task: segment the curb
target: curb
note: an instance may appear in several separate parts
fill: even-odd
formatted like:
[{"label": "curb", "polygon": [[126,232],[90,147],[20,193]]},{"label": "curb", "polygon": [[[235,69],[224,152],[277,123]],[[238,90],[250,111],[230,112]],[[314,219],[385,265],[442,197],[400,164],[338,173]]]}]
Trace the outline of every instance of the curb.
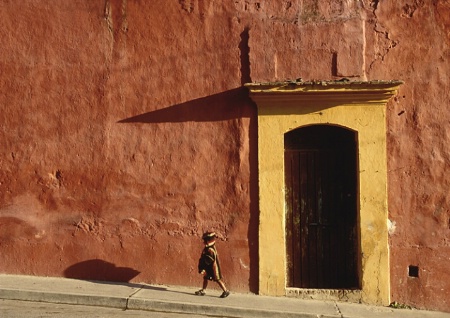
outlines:
[{"label": "curb", "polygon": [[7,289],[0,289],[0,299],[42,302],[60,304],[81,305],[105,307],[116,308],[126,310],[136,310],[160,312],[190,314],[226,317],[258,317],[266,318],[280,316],[288,318],[340,318],[340,315],[326,315],[307,313],[253,309],[237,307],[232,307],[212,305],[176,302],[159,300],[144,299],[129,297],[120,297],[62,293],[44,292],[38,291]]},{"label": "curb", "polygon": [[127,307],[127,299],[125,298],[110,296],[87,295],[79,294],[73,294],[59,293],[35,291],[7,289],[0,289],[0,299],[2,299],[42,302],[61,304],[83,305],[94,306],[98,306],[115,308],[126,309]]},{"label": "curb", "polygon": [[243,308],[239,307],[230,307],[214,305],[214,306],[202,304],[181,303],[156,300],[152,300],[129,298],[127,309],[136,310],[152,311],[178,313],[203,315],[224,317],[256,317],[269,318],[280,316],[288,318],[340,318],[340,315],[324,315],[307,313],[280,311],[264,310]]}]

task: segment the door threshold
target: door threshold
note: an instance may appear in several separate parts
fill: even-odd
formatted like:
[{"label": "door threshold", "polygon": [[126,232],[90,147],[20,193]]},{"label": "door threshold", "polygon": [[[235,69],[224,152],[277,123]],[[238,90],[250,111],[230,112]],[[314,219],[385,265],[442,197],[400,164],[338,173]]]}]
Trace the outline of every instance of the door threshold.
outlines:
[{"label": "door threshold", "polygon": [[362,303],[362,289],[312,289],[298,288],[286,287],[286,296],[288,297],[306,299],[322,300],[339,301],[355,303]]}]

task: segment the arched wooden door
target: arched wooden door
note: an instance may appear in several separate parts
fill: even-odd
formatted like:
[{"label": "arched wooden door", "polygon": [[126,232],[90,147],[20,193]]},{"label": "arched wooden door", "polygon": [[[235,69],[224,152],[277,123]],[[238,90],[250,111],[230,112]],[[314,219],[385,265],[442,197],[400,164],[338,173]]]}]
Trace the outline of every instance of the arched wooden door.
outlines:
[{"label": "arched wooden door", "polygon": [[353,131],[331,125],[315,125],[294,130],[285,134],[285,168],[286,202],[287,287],[335,289],[359,288],[358,269],[358,245],[356,173],[357,167],[356,135]]}]

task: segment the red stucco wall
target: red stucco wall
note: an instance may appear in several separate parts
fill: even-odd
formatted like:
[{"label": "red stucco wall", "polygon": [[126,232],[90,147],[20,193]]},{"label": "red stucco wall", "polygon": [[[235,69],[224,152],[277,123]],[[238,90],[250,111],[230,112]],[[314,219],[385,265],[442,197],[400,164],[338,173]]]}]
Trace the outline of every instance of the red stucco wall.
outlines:
[{"label": "red stucco wall", "polygon": [[235,290],[256,289],[255,269],[257,250],[251,252],[249,246],[256,245],[256,198],[249,185],[257,180],[249,165],[256,160],[249,136],[255,133],[255,110],[241,86],[239,45],[241,32],[222,7],[210,4],[192,11],[189,7],[176,1],[1,1],[1,124],[1,249],[1,272],[149,282],[186,285],[202,284],[197,271],[197,261],[202,248],[201,233],[211,228],[220,234],[219,247],[227,283]]},{"label": "red stucco wall", "polygon": [[[373,65],[373,76],[378,77],[386,76],[401,77],[406,83],[401,89],[399,94],[388,107],[388,160],[389,182],[389,205],[390,219],[393,223],[391,239],[391,277],[392,299],[420,307],[426,307],[450,311],[450,176],[448,172],[450,165],[450,131],[448,125],[450,121],[449,103],[450,99],[450,81],[448,76],[450,68],[450,1],[390,1],[386,4],[383,0],[379,5],[375,15],[382,22],[383,32],[392,44],[385,57]],[[419,278],[409,278],[408,273],[408,265],[419,266]]]},{"label": "red stucco wall", "polygon": [[[201,280],[196,271],[201,231],[214,228],[220,235],[218,245],[226,281],[232,290],[258,291],[257,235],[258,219],[256,110],[241,85],[246,82],[294,79],[400,79],[405,81],[397,97],[388,104],[388,154],[392,300],[424,308],[450,311],[449,175],[445,173],[450,161],[448,122],[449,80],[450,4],[446,0],[424,1],[409,0],[393,1],[294,0],[290,1],[112,0],[12,1],[0,0],[0,123],[0,272],[185,285],[198,285]],[[419,278],[408,278],[408,265],[419,266]]]}]

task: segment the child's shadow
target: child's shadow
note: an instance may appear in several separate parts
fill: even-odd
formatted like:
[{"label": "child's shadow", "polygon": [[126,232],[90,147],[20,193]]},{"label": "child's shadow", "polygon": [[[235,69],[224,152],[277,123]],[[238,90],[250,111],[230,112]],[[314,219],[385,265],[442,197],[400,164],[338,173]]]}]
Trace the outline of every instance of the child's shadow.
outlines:
[{"label": "child's shadow", "polygon": [[67,278],[71,278],[85,280],[101,281],[120,282],[129,282],[133,278],[141,272],[132,268],[122,267],[116,267],[116,265],[100,259],[93,259],[74,264],[67,268],[64,272],[64,276]]},{"label": "child's shadow", "polygon": [[192,294],[187,292],[172,290],[162,287],[149,285],[142,283],[130,283],[130,280],[140,274],[140,271],[126,267],[118,267],[114,264],[100,259],[93,259],[73,264],[64,271],[64,277],[69,278],[89,281],[100,284],[115,285],[124,285],[132,288],[153,290],[157,291],[178,293],[185,294]]}]

